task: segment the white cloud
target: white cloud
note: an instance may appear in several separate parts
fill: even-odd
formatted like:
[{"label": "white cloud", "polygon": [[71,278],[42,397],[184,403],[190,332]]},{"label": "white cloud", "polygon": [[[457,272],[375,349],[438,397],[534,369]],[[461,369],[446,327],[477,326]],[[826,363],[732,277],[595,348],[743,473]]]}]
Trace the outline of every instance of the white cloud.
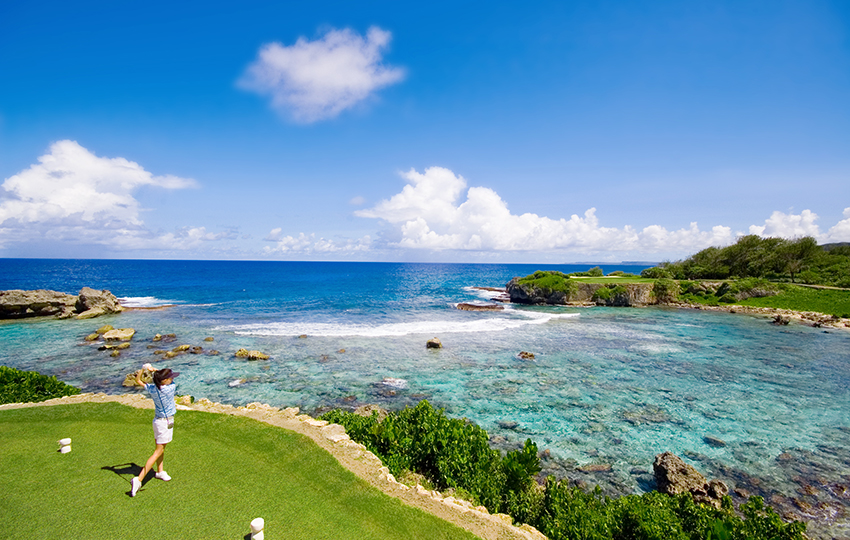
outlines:
[{"label": "white cloud", "polygon": [[391,38],[391,33],[376,27],[370,27],[365,38],[349,29],[328,31],[320,40],[308,41],[301,36],[294,45],[284,46],[279,43],[264,44],[258,54],[258,59],[248,67],[238,84],[243,88],[265,95],[270,95],[274,109],[289,112],[295,121],[307,123],[330,118],[364,100],[377,90],[403,80],[405,73],[403,69],[381,65],[382,55]]},{"label": "white cloud", "polygon": [[840,221],[834,226],[829,229],[826,235],[825,240],[828,242],[850,242],[850,207],[844,209],[843,213],[844,219]]},{"label": "white cloud", "polygon": [[369,250],[371,245],[371,238],[367,236],[354,240],[350,239],[330,240],[321,237],[317,240],[315,234],[306,235],[302,232],[296,237],[290,235],[283,236],[280,228],[274,228],[264,240],[275,242],[275,246],[267,246],[262,250],[266,255],[281,254],[322,254],[352,252],[364,252]]},{"label": "white cloud", "polygon": [[0,205],[0,225],[15,222],[23,225],[50,222],[96,227],[141,226],[139,217],[140,205],[131,193],[141,186],[155,186],[167,189],[177,189],[195,186],[195,181],[168,175],[156,177],[136,163],[122,158],[108,158],[98,157],[74,141],[62,140],[51,145],[49,153],[38,158],[39,163],[5,180],[2,186],[6,193]]},{"label": "white cloud", "polygon": [[[412,169],[401,175],[409,182],[401,192],[371,208],[354,212],[357,216],[384,220],[392,227],[383,237],[390,246],[415,249],[489,251],[538,251],[571,250],[581,252],[642,252],[651,253],[701,249],[710,245],[727,244],[734,239],[730,227],[717,226],[708,231],[700,231],[695,221],[689,228],[671,231],[655,224],[639,231],[629,226],[623,228],[605,227],[600,224],[594,208],[590,208],[581,216],[573,214],[569,219],[553,219],[530,213],[515,216],[496,192],[483,186],[466,189],[466,180],[446,168],[432,167],[420,173]],[[460,202],[465,190],[467,199]]]},{"label": "white cloud", "polygon": [[42,241],[72,244],[102,244],[117,249],[143,249],[155,246],[173,248],[216,237],[202,228],[187,228],[176,233],[157,235],[147,230],[140,217],[141,208],[133,193],[145,185],[171,190],[197,186],[195,180],[168,175],[155,176],[136,163],[120,157],[114,158],[98,157],[75,141],[63,140],[51,145],[48,153],[39,157],[38,163],[4,180],[0,194],[0,242],[4,247],[15,244]]},{"label": "white cloud", "polygon": [[348,203],[354,206],[361,206],[366,203],[366,199],[362,196],[354,196]]},{"label": "white cloud", "polygon": [[814,222],[819,218],[816,214],[807,209],[802,211],[800,215],[788,214],[778,211],[774,211],[770,217],[766,220],[762,226],[751,225],[749,229],[750,234],[756,234],[765,237],[773,237],[794,238],[806,236],[820,237],[820,231],[818,226]]}]

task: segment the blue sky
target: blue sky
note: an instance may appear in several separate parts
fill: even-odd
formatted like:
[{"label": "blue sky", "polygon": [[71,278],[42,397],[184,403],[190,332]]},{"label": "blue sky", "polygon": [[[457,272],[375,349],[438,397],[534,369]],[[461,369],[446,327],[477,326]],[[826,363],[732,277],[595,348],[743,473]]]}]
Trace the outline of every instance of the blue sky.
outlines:
[{"label": "blue sky", "polygon": [[51,257],[518,262],[657,260],[681,258],[707,246],[732,243],[739,234],[793,237],[814,234],[821,242],[850,241],[850,4],[842,1],[738,1],[535,2],[531,3],[443,2],[410,5],[394,2],[105,3],[85,2],[2,3],[0,16],[0,257]]}]

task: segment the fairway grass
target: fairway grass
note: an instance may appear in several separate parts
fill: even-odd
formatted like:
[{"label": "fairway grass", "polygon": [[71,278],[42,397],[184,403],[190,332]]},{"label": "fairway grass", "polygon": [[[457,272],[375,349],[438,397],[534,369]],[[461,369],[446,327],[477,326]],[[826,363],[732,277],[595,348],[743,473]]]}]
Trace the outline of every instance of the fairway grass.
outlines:
[{"label": "fairway grass", "polygon": [[750,298],[739,302],[742,306],[767,307],[800,311],[812,311],[845,318],[850,318],[850,290],[824,289],[818,289],[789,285],[778,295],[759,298]]},{"label": "fairway grass", "polygon": [[[198,539],[245,539],[251,519],[264,517],[268,539],[476,539],[471,533],[389,497],[355,476],[307,437],[250,419],[196,411],[181,411],[176,418],[174,442],[167,446],[164,465],[173,480],[165,483],[150,476],[134,499],[129,497],[130,481],[153,450],[152,412],[112,403],[84,404],[0,410],[0,435],[3,441],[0,463],[0,538],[149,539],[175,538]],[[59,455],[57,441],[65,437],[73,438],[72,453]]]}]

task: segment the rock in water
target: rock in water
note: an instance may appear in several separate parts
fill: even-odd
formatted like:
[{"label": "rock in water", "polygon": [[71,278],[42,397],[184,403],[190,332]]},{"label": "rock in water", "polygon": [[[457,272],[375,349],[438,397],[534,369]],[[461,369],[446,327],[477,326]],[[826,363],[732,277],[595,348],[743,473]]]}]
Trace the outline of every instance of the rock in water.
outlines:
[{"label": "rock in water", "polygon": [[235,354],[236,357],[241,358],[245,358],[249,360],[269,360],[270,356],[257,350],[248,351],[247,349],[241,348]]},{"label": "rock in water", "polygon": [[107,332],[103,334],[102,338],[108,341],[114,340],[123,341],[128,341],[132,339],[135,333],[135,329],[131,328],[125,328],[123,329],[114,329]]},{"label": "rock in water", "polygon": [[123,311],[117,299],[112,293],[107,290],[96,290],[85,286],[80,292],[77,300],[75,304],[75,308],[78,313],[77,319],[87,319],[110,313],[117,313]]},{"label": "rock in water", "polygon": [[722,497],[728,494],[728,488],[723,482],[716,480],[709,482],[693,467],[671,452],[665,452],[656,456],[653,466],[656,483],[659,492],[674,495],[687,492],[691,493],[695,502],[710,505],[719,509]]},{"label": "rock in water", "polygon": [[500,311],[506,309],[502,306],[497,304],[478,304],[464,303],[460,303],[456,306],[458,310],[471,311]]},{"label": "rock in water", "polygon": [[54,291],[44,290],[34,290],[30,291],[18,290],[0,291],[0,318],[7,319],[46,316],[54,316],[58,318],[67,318],[73,315],[77,298],[72,295]]},{"label": "rock in water", "polygon": [[110,313],[116,313],[123,310],[116,297],[108,291],[99,291],[86,287],[81,290],[79,297],[55,291],[43,290],[34,290],[30,291],[18,290],[0,291],[0,318],[5,319],[50,316],[62,319],[74,317],[84,319]]},{"label": "rock in water", "polygon": [[441,341],[437,338],[435,336],[435,338],[428,340],[426,344],[426,348],[432,348],[437,349],[442,348],[442,346]]},{"label": "rock in water", "polygon": [[726,447],[727,443],[721,439],[711,436],[704,436],[703,439],[705,443],[712,447],[717,448]]}]

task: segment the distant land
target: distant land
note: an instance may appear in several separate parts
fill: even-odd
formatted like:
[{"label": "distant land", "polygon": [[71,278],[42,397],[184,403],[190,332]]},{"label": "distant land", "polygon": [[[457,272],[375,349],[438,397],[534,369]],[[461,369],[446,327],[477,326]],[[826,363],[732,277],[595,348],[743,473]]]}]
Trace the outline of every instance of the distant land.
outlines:
[{"label": "distant land", "polygon": [[656,266],[661,263],[657,262],[637,261],[605,262],[588,262],[578,261],[580,262],[568,263],[563,263],[561,264],[580,265],[589,265],[598,266],[602,267],[606,265],[631,265],[635,266],[639,265]]}]

